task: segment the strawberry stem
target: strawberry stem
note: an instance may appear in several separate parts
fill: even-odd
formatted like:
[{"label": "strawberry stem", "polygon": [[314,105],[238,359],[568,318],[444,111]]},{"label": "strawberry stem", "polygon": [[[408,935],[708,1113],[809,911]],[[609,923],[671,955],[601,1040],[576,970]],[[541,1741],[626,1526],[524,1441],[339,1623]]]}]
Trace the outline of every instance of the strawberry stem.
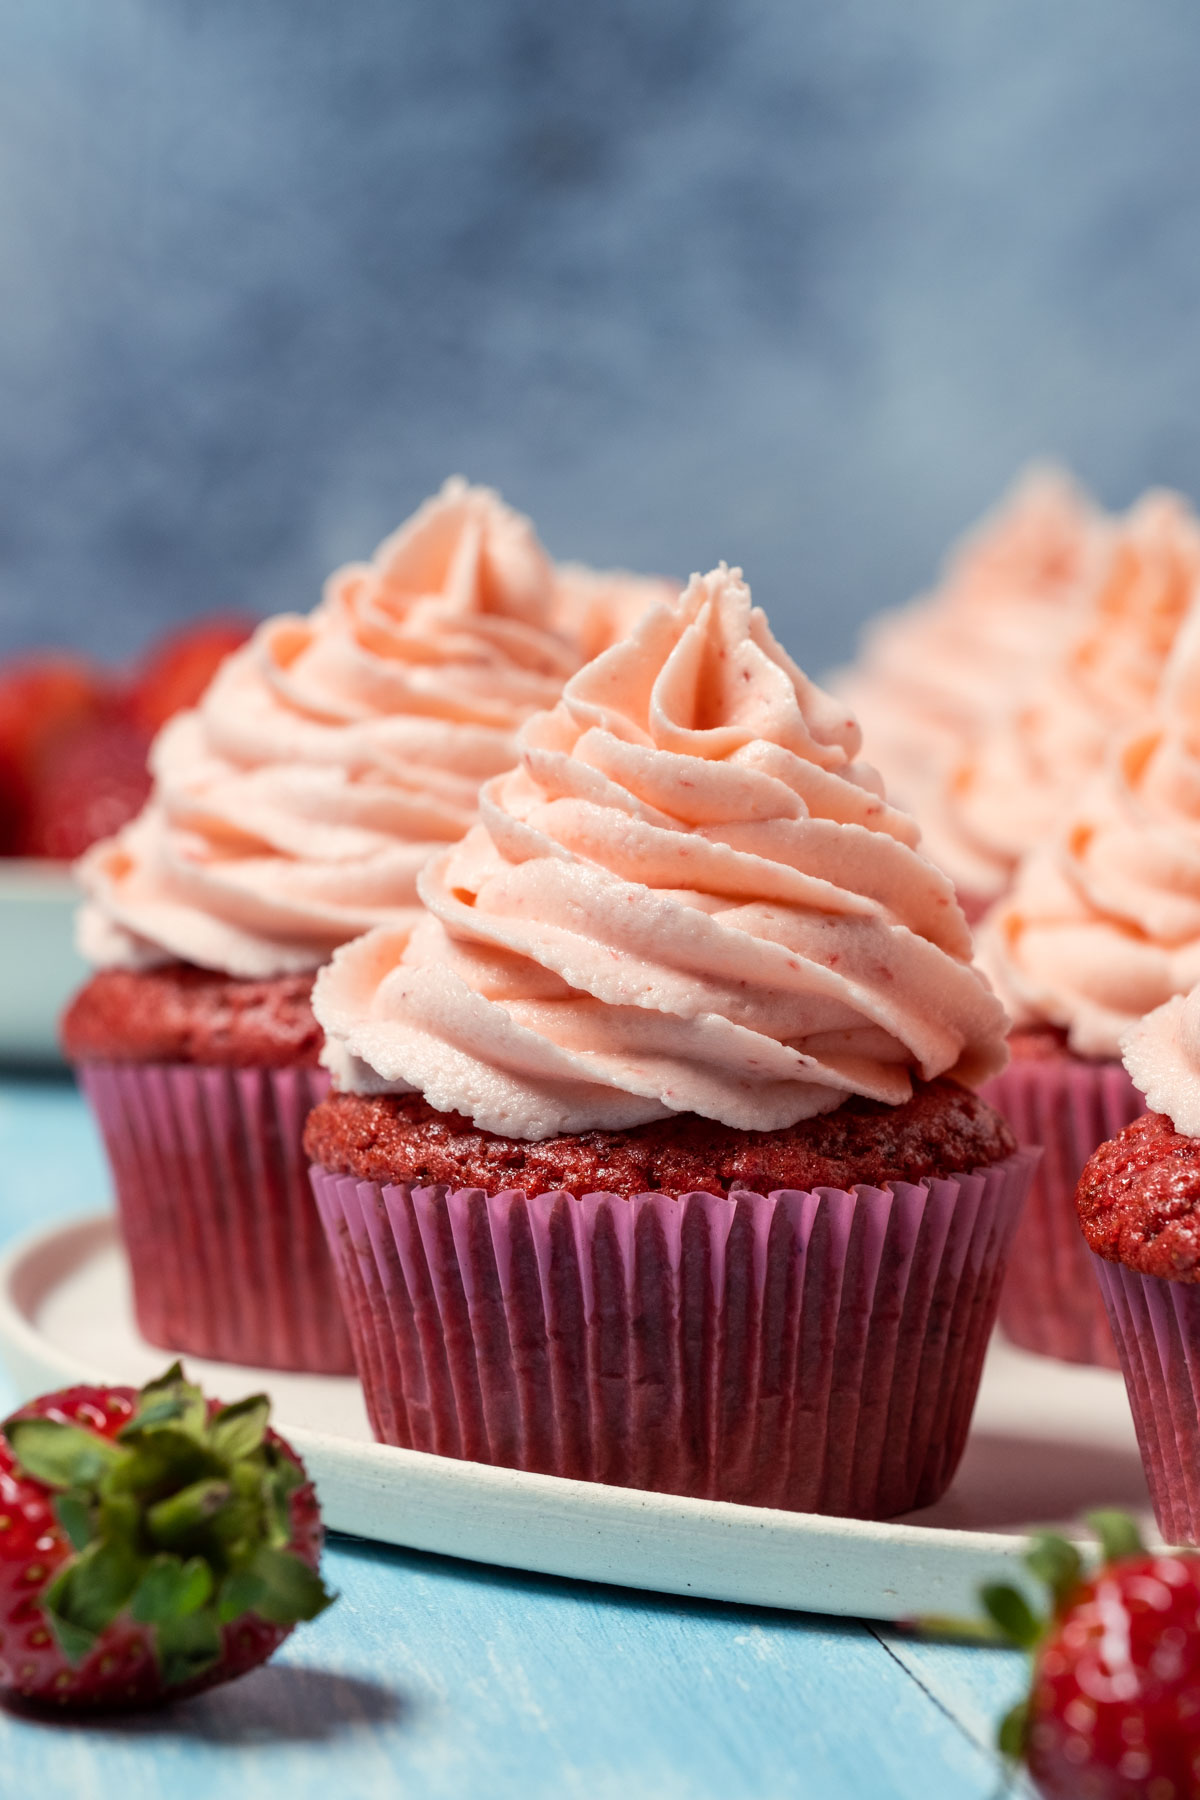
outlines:
[{"label": "strawberry stem", "polygon": [[1136,1523],[1130,1515],[1118,1510],[1104,1509],[1090,1512],[1086,1515],[1086,1522],[1099,1542],[1104,1562],[1108,1563],[1143,1554],[1145,1547]]}]

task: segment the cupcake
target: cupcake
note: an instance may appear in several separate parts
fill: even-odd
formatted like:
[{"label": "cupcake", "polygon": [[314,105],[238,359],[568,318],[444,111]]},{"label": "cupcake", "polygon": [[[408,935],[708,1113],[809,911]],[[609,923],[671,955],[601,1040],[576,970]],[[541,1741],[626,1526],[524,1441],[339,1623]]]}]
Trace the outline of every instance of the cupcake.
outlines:
[{"label": "cupcake", "polygon": [[422,871],[420,922],[379,929],[337,952],[313,991],[337,1091],[315,1109],[304,1136],[374,1428],[383,1441],[522,1469],[747,1503],[881,1518],[930,1502],[948,1485],[964,1441],[1008,1244],[1031,1162],[974,1088],[1003,1064],[1004,1012],[971,962],[970,934],[947,879],[921,856],[912,819],[888,805],[847,710],[810,682],[775,641],[738,572],[721,567],[572,678],[559,705],[523,726],[519,767],[484,787],[479,825]]},{"label": "cupcake", "polygon": [[1078,1216],[1111,1321],[1159,1529],[1168,1543],[1200,1543],[1200,990],[1174,997],[1129,1030],[1123,1039],[1124,1063],[1149,1109],[1095,1151],[1082,1171],[1077,1194]]},{"label": "cupcake", "polygon": [[890,793],[920,819],[925,852],[950,873],[969,917],[975,919],[1006,886],[1007,872],[987,847],[977,846],[955,824],[945,790],[968,745],[1034,686],[1048,660],[1064,653],[1082,618],[1103,563],[1108,530],[1099,512],[1067,475],[1053,468],[1028,470],[1001,506],[956,547],[934,592],[873,622],[866,631],[858,663],[841,677],[836,688],[856,711],[864,730],[866,755],[881,768]]},{"label": "cupcake", "polygon": [[520,722],[555,700],[580,651],[553,627],[561,603],[555,571],[528,523],[487,491],[453,481],[380,548],[372,562],[339,570],[313,614],[272,618],[224,664],[198,707],[171,720],[152,748],[153,793],[140,817],[82,861],[81,947],[97,971],[66,1013],[62,1038],[103,1129],[130,1259],[139,1328],[156,1345],[245,1364],[338,1373],[354,1366],[300,1146],[303,1120],[327,1086],[310,998],[313,975],[337,947],[380,922],[417,920],[416,872],[431,852],[459,838],[475,819],[480,783],[512,765]]},{"label": "cupcake", "polygon": [[1020,1230],[1014,1269],[1001,1303],[1001,1323],[1017,1344],[1067,1359],[1115,1366],[1115,1352],[1099,1300],[1085,1279],[1088,1259],[1075,1225],[1074,1192],[1083,1164],[1098,1144],[1117,1133],[1143,1110],[1142,1099],[1119,1059],[1120,1037],[1145,1014],[1200,981],[1200,612],[1197,604],[1170,656],[1148,724],[1125,736],[1054,842],[1025,860],[1012,894],[991,913],[980,932],[980,956],[1015,1016],[1011,1064],[987,1090],[1023,1142],[1041,1143],[1045,1150]]}]

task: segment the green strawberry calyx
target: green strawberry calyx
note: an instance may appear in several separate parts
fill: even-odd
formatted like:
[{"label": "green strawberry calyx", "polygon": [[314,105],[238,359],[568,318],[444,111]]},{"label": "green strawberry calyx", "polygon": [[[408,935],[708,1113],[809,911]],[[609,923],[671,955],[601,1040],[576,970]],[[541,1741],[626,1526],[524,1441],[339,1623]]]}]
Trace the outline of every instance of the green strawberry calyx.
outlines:
[{"label": "green strawberry calyx", "polygon": [[[1037,1582],[1047,1590],[1048,1602],[1045,1612],[1036,1611],[1024,1592],[1010,1583],[990,1583],[979,1590],[985,1618],[971,1621],[929,1616],[920,1622],[925,1635],[1019,1649],[1034,1660],[1041,1645],[1072,1604],[1081,1585],[1105,1566],[1144,1554],[1146,1549],[1135,1521],[1123,1511],[1104,1509],[1088,1513],[1084,1520],[1097,1540],[1101,1556],[1090,1566],[1076,1544],[1054,1533],[1036,1533],[1021,1561]],[[997,1744],[1005,1756],[1019,1763],[1027,1753],[1029,1700],[1023,1699],[1011,1708],[998,1725]]]},{"label": "green strawberry calyx", "polygon": [[262,1393],[212,1410],[199,1388],[187,1381],[178,1362],[140,1391],[134,1413],[112,1439],[77,1424],[17,1413],[1,1426],[21,1473],[55,1492],[54,1513],[73,1550],[38,1598],[67,1660],[77,1664],[88,1656],[105,1630],[122,1614],[150,1628],[164,1686],[177,1686],[201,1675],[222,1657],[223,1628],[251,1612],[270,1624],[289,1626],[315,1617],[333,1601],[317,1572],[292,1550],[291,1498],[306,1476],[267,1433],[270,1402]]}]

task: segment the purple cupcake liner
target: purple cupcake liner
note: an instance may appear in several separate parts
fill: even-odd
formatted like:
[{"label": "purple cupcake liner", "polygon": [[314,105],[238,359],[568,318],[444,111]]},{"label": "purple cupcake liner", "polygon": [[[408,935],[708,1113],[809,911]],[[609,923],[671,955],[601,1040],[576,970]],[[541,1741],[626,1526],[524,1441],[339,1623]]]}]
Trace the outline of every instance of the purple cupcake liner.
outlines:
[{"label": "purple cupcake liner", "polygon": [[1095,1149],[1146,1111],[1144,1099],[1121,1064],[1018,1059],[985,1086],[981,1094],[1005,1117],[1020,1144],[1042,1146],[1043,1157],[1033,1176],[1028,1201],[1018,1228],[1008,1277],[1000,1297],[999,1322],[1006,1336],[1019,1347],[1065,1361],[1116,1368],[1119,1361],[1107,1317],[1090,1271],[1090,1254],[1075,1212],[1075,1190],[1084,1165]]},{"label": "purple cupcake liner", "polygon": [[313,1185],[334,1259],[373,1429],[387,1443],[492,1464],[657,1491],[857,1517],[889,1517],[935,1501],[950,1482],[964,1445],[1011,1237],[1037,1155],[1025,1152],[973,1174],[845,1191],[575,1197],[370,1183],[313,1168]]},{"label": "purple cupcake liner", "polygon": [[353,1373],[354,1360],[321,1223],[314,1205],[301,1138],[307,1114],[328,1092],[328,1076],[324,1070],[94,1064],[80,1068],[79,1078],[99,1123],[108,1153],[131,1271],[137,1326],[148,1342],[167,1349],[238,1364],[333,1374]]},{"label": "purple cupcake liner", "polygon": [[1090,1253],[1118,1351],[1157,1524],[1164,1539],[1171,1544],[1200,1544],[1200,1285],[1148,1276]]}]

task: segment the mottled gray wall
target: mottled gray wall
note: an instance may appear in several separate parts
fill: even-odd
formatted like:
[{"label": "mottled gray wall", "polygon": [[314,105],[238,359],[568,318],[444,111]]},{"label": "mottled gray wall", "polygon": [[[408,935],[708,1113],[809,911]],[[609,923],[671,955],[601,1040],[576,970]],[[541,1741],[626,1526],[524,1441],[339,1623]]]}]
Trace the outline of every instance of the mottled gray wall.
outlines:
[{"label": "mottled gray wall", "polygon": [[1033,451],[1058,451],[1115,503],[1152,480],[1200,490],[1200,15],[1188,0],[591,0],[0,0],[0,650],[47,636],[123,653],[156,621],[211,606],[307,607],[334,561],[365,552],[451,469],[494,483],[534,517],[554,552],[684,573],[721,557],[741,561],[795,651],[815,669],[848,649],[857,619],[924,581],[944,543]]}]

